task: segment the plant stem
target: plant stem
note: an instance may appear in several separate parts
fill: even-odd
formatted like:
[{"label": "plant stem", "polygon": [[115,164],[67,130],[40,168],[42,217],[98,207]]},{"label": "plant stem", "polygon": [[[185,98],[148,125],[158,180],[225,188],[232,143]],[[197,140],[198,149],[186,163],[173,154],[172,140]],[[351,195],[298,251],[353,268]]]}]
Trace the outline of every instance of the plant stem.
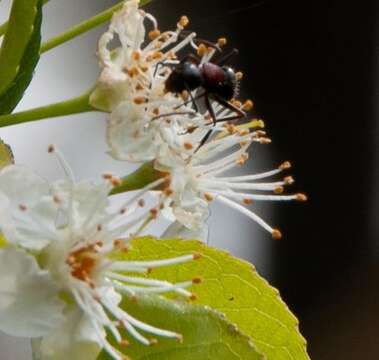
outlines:
[{"label": "plant stem", "polygon": [[[41,54],[50,50],[80,35],[110,20],[115,12],[121,9],[124,4],[124,0],[110,8],[98,14],[93,17],[88,19],[81,23],[76,25],[64,32],[49,40],[42,44],[40,52]],[[141,6],[145,5],[153,0],[141,0]]]},{"label": "plant stem", "polygon": [[[4,22],[4,23],[0,25],[0,37],[4,35],[7,29],[8,25],[8,21]],[[42,0],[42,4],[44,5],[50,1],[51,0]]]},{"label": "plant stem", "polygon": [[97,111],[89,103],[90,92],[71,99],[57,103],[55,103],[48,105],[17,113],[9,114],[0,116],[0,127],[10,126],[18,124],[40,120],[53,117],[57,117],[93,111]]}]

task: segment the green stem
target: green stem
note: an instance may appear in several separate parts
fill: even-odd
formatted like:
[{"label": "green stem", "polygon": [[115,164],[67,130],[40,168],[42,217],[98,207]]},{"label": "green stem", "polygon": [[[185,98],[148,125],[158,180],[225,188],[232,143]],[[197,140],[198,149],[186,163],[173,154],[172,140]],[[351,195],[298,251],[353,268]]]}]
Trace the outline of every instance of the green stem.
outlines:
[{"label": "green stem", "polygon": [[[0,25],[0,37],[4,35],[8,27],[8,21],[4,22],[4,23]],[[42,4],[44,5],[50,1],[51,0],[42,0]]]},{"label": "green stem", "polygon": [[9,114],[0,116],[0,127],[9,126],[49,118],[69,115],[93,111],[97,111],[89,103],[90,92],[71,99],[61,102],[48,105],[17,113]]},{"label": "green stem", "polygon": [[[40,52],[41,54],[50,50],[80,35],[110,20],[115,12],[119,10],[123,7],[124,1],[123,1],[110,8],[92,17],[79,24],[74,26],[66,31],[49,40],[42,44]],[[153,0],[142,0],[140,4],[142,6],[148,3]]]},{"label": "green stem", "polygon": [[122,181],[120,185],[115,187],[111,190],[110,195],[114,195],[122,193],[136,190],[141,189],[155,181],[167,175],[161,172],[160,172],[155,169],[152,162],[149,162],[144,164],[134,172],[127,176],[121,179]]}]

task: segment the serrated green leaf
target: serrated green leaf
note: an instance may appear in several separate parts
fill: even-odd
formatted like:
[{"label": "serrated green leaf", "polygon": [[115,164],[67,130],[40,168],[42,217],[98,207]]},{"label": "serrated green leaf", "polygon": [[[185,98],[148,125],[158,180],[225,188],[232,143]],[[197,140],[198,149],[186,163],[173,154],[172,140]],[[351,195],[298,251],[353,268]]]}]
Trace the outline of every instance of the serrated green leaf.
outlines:
[{"label": "serrated green leaf", "polygon": [[233,257],[227,253],[207,246],[197,241],[169,240],[157,240],[150,238],[141,238],[133,241],[131,251],[126,255],[128,259],[136,259],[141,260],[153,258],[157,259],[174,257],[193,252],[199,252],[204,256],[200,260],[177,266],[154,269],[149,277],[166,280],[174,283],[184,281],[199,275],[204,281],[193,289],[198,297],[197,303],[209,306],[225,314],[227,319],[238,326],[241,331],[251,338],[258,351],[264,354],[268,360],[309,360],[306,348],[306,342],[299,332],[298,321],[281,299],[277,290],[272,287],[262,278],[258,274],[253,266],[249,263]]},{"label": "serrated green leaf", "polygon": [[10,146],[5,143],[0,139],[0,170],[9,165],[13,164],[14,162],[14,158],[13,153],[10,147]]},{"label": "serrated green leaf", "polygon": [[0,114],[7,114],[13,111],[13,110],[21,99],[33,76],[34,70],[39,60],[39,55],[41,40],[42,4],[42,0],[14,0],[7,29],[0,52]]},{"label": "serrated green leaf", "polygon": [[[174,331],[183,335],[183,343],[171,339],[157,338],[158,342],[155,346],[145,346],[127,337],[131,344],[125,348],[120,348],[125,354],[133,360],[190,360],[194,359],[209,360],[253,360],[264,359],[262,355],[257,353],[247,337],[239,332],[234,325],[225,320],[223,315],[207,307],[189,304],[184,302],[170,301],[157,296],[140,297],[137,302],[124,300],[122,307],[130,314],[140,320],[160,328]],[[98,358],[102,360],[111,359],[104,351]]]}]

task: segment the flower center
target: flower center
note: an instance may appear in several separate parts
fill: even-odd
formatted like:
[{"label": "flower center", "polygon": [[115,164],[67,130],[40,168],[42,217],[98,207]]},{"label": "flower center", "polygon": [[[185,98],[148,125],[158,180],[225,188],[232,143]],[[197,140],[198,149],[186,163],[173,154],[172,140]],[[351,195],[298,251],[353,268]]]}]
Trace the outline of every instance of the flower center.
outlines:
[{"label": "flower center", "polygon": [[71,252],[67,258],[66,262],[71,268],[71,275],[79,280],[87,282],[91,285],[94,282],[92,281],[94,270],[98,262],[99,257],[93,245],[91,245],[84,248]]}]

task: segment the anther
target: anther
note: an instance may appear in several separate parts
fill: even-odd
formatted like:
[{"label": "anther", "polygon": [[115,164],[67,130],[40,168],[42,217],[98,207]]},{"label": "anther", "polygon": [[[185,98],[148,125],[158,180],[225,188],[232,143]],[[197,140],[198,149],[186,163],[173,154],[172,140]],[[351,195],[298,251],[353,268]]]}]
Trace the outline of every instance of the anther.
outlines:
[{"label": "anther", "polygon": [[193,149],[193,145],[191,143],[187,142],[184,143],[184,148],[187,150],[192,150]]},{"label": "anther", "polygon": [[204,197],[206,201],[210,202],[214,200],[214,198],[211,194],[207,193],[204,193]]},{"label": "anther", "polygon": [[274,191],[275,194],[282,194],[284,192],[284,188],[283,186],[279,186],[275,188]]},{"label": "anther", "polygon": [[292,165],[291,164],[289,161],[286,161],[282,163],[279,167],[279,169],[284,170],[291,168]]},{"label": "anther", "polygon": [[27,210],[27,206],[23,204],[21,204],[20,203],[19,208],[21,211],[26,211]]},{"label": "anther", "polygon": [[282,238],[282,234],[278,229],[274,229],[272,232],[272,238],[275,240],[280,240]]},{"label": "anther", "polygon": [[149,346],[153,346],[158,344],[158,340],[154,338],[153,338],[149,340]]},{"label": "anther", "polygon": [[193,256],[193,260],[197,260],[202,258],[202,254],[200,253],[194,253]]},{"label": "anther", "polygon": [[144,199],[140,199],[138,202],[138,206],[142,208],[143,207],[145,206],[145,200]]},{"label": "anther", "polygon": [[263,120],[259,119],[253,119],[251,123],[252,127],[259,128],[264,128],[265,126],[265,124]]},{"label": "anther", "polygon": [[156,219],[158,214],[158,210],[155,208],[151,209],[150,208],[150,213],[153,219]]},{"label": "anther", "polygon": [[180,334],[176,334],[176,338],[179,343],[183,343],[183,336]]},{"label": "anther", "polygon": [[237,81],[241,81],[243,77],[243,73],[242,72],[238,72],[235,74],[236,76]]},{"label": "anther", "polygon": [[187,90],[183,90],[181,93],[181,96],[184,101],[187,101],[189,97],[189,92]]},{"label": "anther", "polygon": [[55,149],[54,145],[49,145],[48,148],[48,153],[52,153],[56,150]]},{"label": "anther", "polygon": [[150,40],[154,40],[158,38],[159,37],[161,33],[159,29],[155,29],[151,31],[150,31],[148,35]]},{"label": "anther", "polygon": [[202,282],[202,278],[198,277],[196,277],[192,279],[192,283],[195,284],[200,284]]},{"label": "anther", "polygon": [[117,177],[113,177],[111,181],[112,185],[115,187],[120,186],[122,184],[122,180],[121,179]]},{"label": "anther", "polygon": [[254,106],[254,104],[251,100],[247,100],[243,105],[243,110],[248,111],[252,110]]},{"label": "anther", "polygon": [[138,51],[133,51],[132,56],[133,60],[138,61],[140,60],[141,56],[140,52]]},{"label": "anther", "polygon": [[302,193],[298,193],[297,195],[296,193],[296,197],[297,201],[303,202],[307,201],[307,197],[306,195]]},{"label": "anther", "polygon": [[198,56],[202,57],[203,56],[207,53],[208,49],[205,44],[200,44],[197,50],[197,52]]},{"label": "anther", "polygon": [[145,97],[139,96],[140,97],[135,97],[133,100],[135,104],[139,105],[143,104],[147,102],[147,99]]},{"label": "anther", "polygon": [[253,203],[253,200],[251,199],[245,198],[244,200],[243,198],[243,202],[245,205],[249,205]]},{"label": "anther", "polygon": [[285,184],[286,185],[290,185],[294,183],[294,178],[292,176],[288,176],[283,179],[283,180]]},{"label": "anther", "polygon": [[219,38],[217,42],[217,45],[221,47],[225,46],[227,43],[227,39],[223,37],[224,38]]},{"label": "anther", "polygon": [[169,196],[173,194],[173,190],[172,189],[168,187],[169,188],[164,189],[164,194],[167,196]]},{"label": "anther", "polygon": [[130,344],[126,339],[122,339],[119,344],[121,345],[119,346],[126,347],[130,345]]},{"label": "anther", "polygon": [[56,195],[53,196],[53,200],[56,204],[60,204],[61,203],[61,199]]},{"label": "anther", "polygon": [[97,231],[99,232],[103,231],[101,230],[103,229],[101,224],[98,224],[97,227]]},{"label": "anther", "polygon": [[199,298],[198,297],[196,294],[192,293],[189,298],[191,301],[195,301]]},{"label": "anther", "polygon": [[185,28],[186,27],[189,25],[189,18],[186,16],[182,16],[179,21],[178,24],[178,26]]}]

